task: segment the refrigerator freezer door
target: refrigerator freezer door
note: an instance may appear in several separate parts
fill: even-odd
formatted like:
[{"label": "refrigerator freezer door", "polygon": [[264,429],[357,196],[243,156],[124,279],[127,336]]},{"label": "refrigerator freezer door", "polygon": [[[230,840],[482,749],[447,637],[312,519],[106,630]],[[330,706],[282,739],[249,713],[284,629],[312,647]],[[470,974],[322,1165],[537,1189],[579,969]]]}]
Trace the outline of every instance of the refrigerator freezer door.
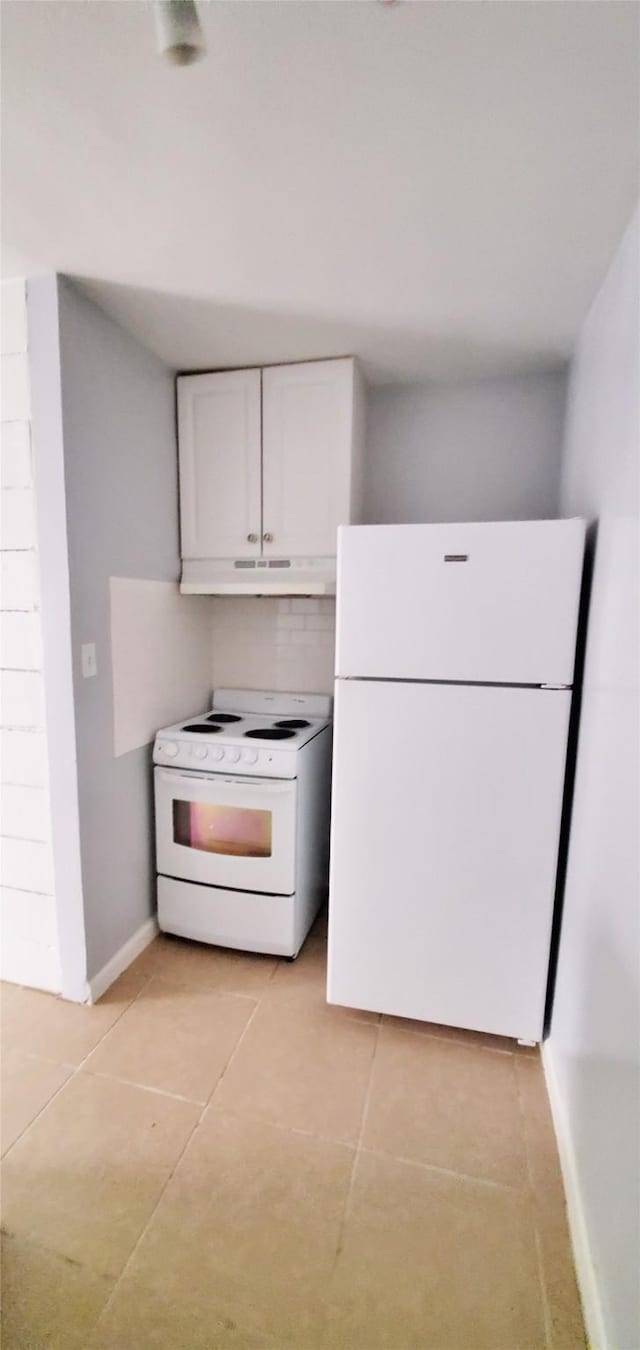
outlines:
[{"label": "refrigerator freezer door", "polygon": [[491,524],[356,526],[339,529],[336,670],[338,677],[356,677],[569,685],[573,682],[576,630],[584,545],[584,521],[575,520]]},{"label": "refrigerator freezer door", "polygon": [[338,681],[336,694],[330,890],[328,998],[332,1003],[531,1040],[541,1039],[553,908],[570,698],[568,691]]}]

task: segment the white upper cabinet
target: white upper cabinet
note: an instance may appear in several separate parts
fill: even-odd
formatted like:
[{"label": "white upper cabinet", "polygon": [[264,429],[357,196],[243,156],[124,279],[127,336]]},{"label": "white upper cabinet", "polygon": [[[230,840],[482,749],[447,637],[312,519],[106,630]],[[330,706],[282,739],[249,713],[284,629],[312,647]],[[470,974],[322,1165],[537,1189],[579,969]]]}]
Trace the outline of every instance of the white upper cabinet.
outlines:
[{"label": "white upper cabinet", "polygon": [[351,520],[352,444],[354,405],[354,361],[346,358],[267,368],[263,370],[263,551],[265,556],[335,556],[337,526]]},{"label": "white upper cabinet", "polygon": [[181,531],[182,556],[187,560],[229,557],[248,558],[260,555],[261,523],[261,371],[256,369],[178,377],[178,411]]},{"label": "white upper cabinet", "polygon": [[363,386],[354,358],[343,358],[267,368],[178,377],[181,536],[183,561],[182,590],[205,593],[327,593],[334,592],[338,526],[360,520],[360,473],[363,436]]}]

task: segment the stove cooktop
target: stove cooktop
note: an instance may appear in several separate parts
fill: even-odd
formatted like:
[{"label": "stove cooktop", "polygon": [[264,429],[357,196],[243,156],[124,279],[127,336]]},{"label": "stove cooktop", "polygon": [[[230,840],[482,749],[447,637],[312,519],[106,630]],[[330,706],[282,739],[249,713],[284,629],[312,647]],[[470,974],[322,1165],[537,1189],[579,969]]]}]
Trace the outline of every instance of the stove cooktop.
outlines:
[{"label": "stove cooktop", "polygon": [[[273,693],[259,691],[221,690],[214,693],[214,707],[157,732],[154,747],[155,764],[217,772],[232,770],[237,773],[294,776],[296,772],[294,765],[297,752],[329,726],[332,701],[329,696]],[[296,716],[298,710],[306,715]]]},{"label": "stove cooktop", "polygon": [[327,722],[327,718],[271,718],[261,713],[231,714],[214,712],[196,715],[179,724],[162,730],[158,735],[186,738],[215,736],[218,742],[239,744],[246,739],[268,743],[286,742],[293,748],[298,748],[314,736]]}]

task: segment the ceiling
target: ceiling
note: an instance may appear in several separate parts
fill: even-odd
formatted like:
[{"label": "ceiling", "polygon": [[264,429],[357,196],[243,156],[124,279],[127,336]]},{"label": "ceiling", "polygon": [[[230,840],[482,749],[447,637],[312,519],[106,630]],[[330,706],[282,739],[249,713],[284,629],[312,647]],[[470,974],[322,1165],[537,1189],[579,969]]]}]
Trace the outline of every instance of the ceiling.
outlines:
[{"label": "ceiling", "polygon": [[146,1],[3,0],[3,221],[5,274],[54,269],[81,278],[92,295],[171,365],[184,370],[356,352],[374,380],[452,379],[552,366],[568,358],[583,318],[638,195],[638,5],[614,0],[540,2],[455,0],[386,4],[373,0],[200,3],[208,50],[206,59],[192,68],[173,68],[156,57],[152,8]]}]

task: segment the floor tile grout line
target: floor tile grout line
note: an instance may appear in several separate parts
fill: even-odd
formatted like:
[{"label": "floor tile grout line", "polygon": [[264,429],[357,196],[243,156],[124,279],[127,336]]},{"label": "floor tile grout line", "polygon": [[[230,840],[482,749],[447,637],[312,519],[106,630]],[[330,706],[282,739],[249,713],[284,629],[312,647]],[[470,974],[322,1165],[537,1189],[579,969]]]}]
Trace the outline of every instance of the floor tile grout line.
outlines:
[{"label": "floor tile grout line", "polygon": [[321,1134],[316,1131],[302,1127],[283,1123],[238,1107],[234,1105],[220,1104],[211,1099],[206,1105],[212,1111],[216,1111],[227,1116],[240,1123],[252,1123],[287,1134],[292,1134],[324,1144],[339,1148],[345,1148],[352,1152],[357,1148],[356,1142],[330,1135]]},{"label": "floor tile grout line", "polygon": [[278,958],[274,963],[274,965],[268,980],[266,982],[265,987],[261,992],[261,998],[266,991],[266,990],[274,981],[280,968],[278,960],[283,958]]},{"label": "floor tile grout line", "polygon": [[[529,1191],[528,1184],[524,1187],[486,1177],[479,1176],[382,1149],[366,1146],[361,1140],[361,1134],[353,1141],[333,1135],[322,1134],[315,1130],[274,1120],[234,1105],[217,1104],[211,1096],[204,1109],[216,1110],[239,1121],[250,1122],[268,1127],[286,1134],[292,1134],[336,1147],[346,1148],[356,1155],[363,1154],[461,1181],[466,1184],[483,1186],[523,1200],[527,1198]],[[188,1101],[191,1105],[200,1105],[190,1099],[179,1099]],[[217,1079],[216,1088],[221,1080]]]},{"label": "floor tile grout line", "polygon": [[417,1159],[362,1145],[358,1152],[389,1161],[431,1172],[470,1184],[487,1187],[521,1199],[526,1199],[528,1195],[528,1189],[490,1178],[478,1176],[450,1168],[443,1167],[434,1163],[427,1163]]},{"label": "floor tile grout line", "polygon": [[[174,1175],[201,1124],[207,1108],[206,1103],[201,1109],[199,1114],[162,1186],[155,1203],[119,1273],[115,1278],[112,1290],[93,1327],[91,1333],[92,1337],[103,1318],[109,1309],[121,1282],[125,1278],[127,1270],[143,1240]],[[200,1105],[197,1103],[189,1103],[193,1105]]]},{"label": "floor tile grout line", "polygon": [[40,1117],[56,1099],[61,1092],[72,1080],[75,1076],[77,1070],[73,1069],[59,1086],[24,1127],[13,1141],[6,1151],[2,1153],[2,1162],[5,1163],[15,1147]]},{"label": "floor tile grout line", "polygon": [[542,1243],[542,1239],[537,1222],[534,1219],[534,1238],[536,1253],[536,1262],[538,1278],[540,1288],[546,1350],[553,1350],[553,1326],[547,1284],[545,1276]]},{"label": "floor tile grout line", "polygon": [[218,1079],[207,1101],[201,1108],[199,1115],[192,1128],[162,1187],[155,1203],[119,1274],[116,1278],[110,1295],[92,1329],[91,1336],[93,1335],[112,1304],[121,1281],[126,1277],[126,1273],[150,1226],[164,1196],[175,1174],[203,1121],[219,1083],[258,1010],[259,1002],[256,1002],[254,1008],[228,1061],[223,1072]]},{"label": "floor tile grout line", "polygon": [[[86,1067],[85,1071],[95,1077],[105,1078],[119,1083],[125,1086],[131,1086],[173,1100],[181,1101],[191,1105],[198,1106],[204,1111],[210,1103],[217,1086],[227,1069],[244,1035],[258,1008],[259,1000],[247,995],[237,995],[224,990],[224,996],[237,997],[242,997],[245,1001],[253,1003],[254,1007],[237,1042],[232,1048],[229,1055],[220,1073],[216,1077],[212,1087],[205,1100],[194,1098],[165,1089],[122,1077],[105,1069],[99,1070]],[[90,1054],[89,1059],[98,1047],[99,1043]]]},{"label": "floor tile grout line", "polygon": [[[140,988],[78,1064],[74,1064],[26,1050],[19,1045],[7,1047],[7,1053],[13,1050],[33,1059],[38,1059],[70,1069],[68,1076],[30,1120],[2,1156],[5,1160],[25,1134],[54,1101],[62,1090],[84,1069],[88,1061],[125,1015],[141,997],[143,993],[155,979],[162,981],[162,976],[151,970],[147,973],[141,972],[142,982]],[[279,968],[277,962],[258,998],[253,995],[230,990],[212,989],[204,992],[224,994],[242,998],[253,1003],[254,1007],[238,1041],[204,1104],[189,1098],[128,1080],[119,1078],[115,1075],[89,1069],[85,1071],[95,1077],[106,1078],[130,1086],[202,1107],[203,1114],[211,1102],[218,1086],[228,1069],[255,1015],[267,989],[275,977]],[[165,983],[192,991],[191,987],[169,979]],[[96,1004],[78,1005],[84,1007],[97,1007],[100,1000]],[[118,979],[127,974],[126,969]],[[27,986],[15,986],[22,989]]]},{"label": "floor tile grout line", "polygon": [[142,1091],[174,1101],[182,1102],[192,1106],[203,1108],[208,1104],[199,1099],[189,1097],[147,1084],[141,1083],[131,1079],[124,1078],[108,1071],[85,1067],[82,1072],[92,1077],[98,1078],[117,1083],[122,1086],[135,1088]]},{"label": "floor tile grout line", "polygon": [[240,1047],[254,1019],[258,1012],[261,1002],[261,998],[254,1001],[254,1007],[245,1024],[238,1039],[233,1046],[227,1059],[210,1092],[204,1105],[204,1113],[212,1103],[216,1092],[220,1084],[224,1078]]},{"label": "floor tile grout line", "polygon": [[[253,1003],[253,1008],[242,1031],[238,1040],[231,1049],[229,1057],[225,1062],[221,1071],[216,1077],[212,1086],[204,1101],[173,1092],[169,1090],[121,1077],[104,1069],[100,1070],[89,1068],[84,1070],[96,1077],[109,1079],[123,1085],[136,1087],[141,1090],[154,1093],[172,1100],[176,1100],[200,1107],[204,1111],[210,1102],[219,1082],[225,1073],[258,1008],[260,1000],[248,995],[237,995],[228,991],[205,991],[220,994],[224,997],[240,997],[246,1002]],[[100,1041],[90,1054],[89,1059],[95,1052],[101,1043]],[[146,990],[153,981],[152,976],[145,986]],[[141,990],[139,997],[145,991]]]},{"label": "floor tile grout line", "polygon": [[[319,1134],[315,1131],[309,1130],[298,1126],[286,1125],[264,1120],[262,1123],[272,1126],[272,1127],[303,1138],[316,1140],[320,1143],[329,1145],[333,1147],[347,1149],[355,1154],[356,1148],[356,1144],[344,1139],[340,1139],[334,1136]],[[241,1117],[244,1119],[249,1119],[249,1117]],[[257,1119],[255,1116],[250,1119]]]},{"label": "floor tile grout line", "polygon": [[[3,1156],[3,1162],[7,1159],[15,1147],[41,1116],[52,1104],[58,1096],[80,1073],[90,1057],[105,1037],[119,1021],[124,1014],[137,1000],[148,981],[146,978],[141,988],[135,996],[120,1013],[91,1049],[77,1065],[71,1066],[66,1062],[53,1060],[52,1063],[60,1063],[60,1067],[71,1067],[72,1071],[65,1080],[23,1129]],[[82,1007],[97,1006],[95,1005],[77,1005]],[[11,1048],[20,1049],[17,1046]]]},{"label": "floor tile grout line", "polygon": [[145,988],[154,983],[161,984],[174,990],[178,990],[192,995],[197,994],[212,996],[238,998],[254,1002],[258,1001],[256,994],[219,986],[191,985],[184,981],[180,981],[164,975],[155,973],[147,977]]},{"label": "floor tile grout line", "polygon": [[374,1069],[379,1042],[381,1022],[375,1023],[375,1035],[366,1090],[364,1097],[359,1130],[355,1145],[350,1176],[337,1235],[336,1248],[329,1278],[332,1278],[342,1251],[346,1225],[350,1214],[352,1197],[355,1185],[355,1178],[359,1159],[362,1149],[362,1143],[373,1085]]},{"label": "floor tile grout line", "polygon": [[[126,1273],[150,1226],[164,1196],[194,1137],[202,1124],[208,1111],[213,1105],[216,1091],[229,1068],[246,1035],[253,1020],[257,1013],[267,989],[273,980],[278,969],[276,965],[258,998],[253,1000],[254,1006],[245,1026],[212,1090],[184,1144],[184,1145],[163,1185],[153,1208],[119,1274],[115,1279],[112,1290],[91,1331],[92,1338],[112,1304],[122,1280],[126,1277]],[[148,976],[148,983],[154,976]]]},{"label": "floor tile grout line", "polygon": [[535,1197],[535,1182],[532,1164],[526,1108],[524,1102],[520,1080],[516,1066],[514,1062],[514,1070],[516,1094],[521,1131],[524,1147],[528,1184],[531,1195]]},{"label": "floor tile grout line", "polygon": [[521,1129],[524,1145],[528,1183],[528,1188],[533,1206],[534,1239],[536,1252],[536,1264],[543,1316],[546,1350],[553,1350],[553,1341],[552,1322],[544,1264],[542,1240],[536,1215],[536,1195],[535,1176],[532,1162],[530,1136],[527,1111],[517,1062],[514,1062],[514,1072]]},{"label": "floor tile grout line", "polygon": [[19,1046],[7,1046],[3,1051],[3,1055],[7,1056],[14,1053],[19,1054],[25,1058],[39,1061],[47,1064],[54,1065],[74,1071],[77,1066],[72,1062],[67,1060],[57,1059],[51,1056],[42,1055],[38,1052],[26,1050]]},{"label": "floor tile grout line", "polygon": [[[232,1048],[226,1063],[217,1078],[205,1103],[87,1068],[87,1062],[123,1017],[144,994],[155,977],[162,982],[162,976],[145,975],[139,989],[79,1064],[73,1065],[12,1046],[13,1050],[35,1060],[40,1059],[70,1071],[66,1079],[32,1119],[7,1151],[7,1155],[74,1077],[82,1072],[183,1102],[201,1109],[161,1189],[156,1202],[119,1274],[106,1276],[113,1287],[90,1332],[91,1339],[111,1304],[174,1176],[210,1108],[216,1107],[215,1095],[260,1008],[266,999],[281,966],[276,964],[259,994],[237,994],[235,990],[215,989],[208,992],[242,997],[252,1002],[254,1006],[238,1039]],[[285,1126],[273,1121],[266,1123],[294,1134],[349,1148],[353,1151],[351,1170],[341,1219],[333,1270],[338,1260],[350,1211],[358,1162],[362,1153],[439,1173],[470,1184],[494,1187],[507,1193],[523,1197],[527,1193],[508,1184],[455,1171],[367,1146],[363,1143],[373,1088],[376,1057],[380,1042],[380,1027],[385,1024],[380,1020],[374,1024],[376,1031],[356,1144],[316,1134],[295,1126]],[[532,1200],[536,1199],[531,1149],[531,1140],[524,1094],[523,1072],[518,1069],[519,1060],[528,1061],[532,1056],[488,1046],[474,1046],[467,1042],[456,1042],[454,1038],[415,1031],[409,1027],[396,1028],[418,1034],[426,1040],[430,1039],[477,1050],[486,1049],[512,1057],[521,1133],[525,1152],[527,1187]],[[534,1212],[533,1235],[535,1240],[538,1283],[540,1288],[546,1350],[553,1350],[553,1325],[543,1262],[543,1236]],[[57,1255],[62,1254],[30,1237],[26,1239]],[[243,1115],[231,1109],[230,1114]]]},{"label": "floor tile grout line", "polygon": [[212,1105],[217,1091],[225,1077],[238,1052],[261,1005],[262,997],[254,1002],[254,1007],[245,1025],[210,1093],[204,1108],[204,1112]]},{"label": "floor tile grout line", "polygon": [[[218,1086],[228,1069],[258,1011],[263,998],[279,968],[276,963],[269,978],[257,999],[249,995],[241,995],[254,1003],[253,1009],[233,1050],[204,1105],[185,1098],[177,1098],[188,1104],[201,1107],[198,1117],[160,1192],[153,1208],[119,1274],[114,1281],[112,1290],[91,1331],[91,1337],[110,1306],[129,1265],[144,1237],[166,1191],[196,1132],[202,1123],[209,1107],[212,1103]],[[5,1159],[24,1135],[67,1085],[81,1073],[90,1058],[124,1015],[137,1001],[153,980],[153,971],[142,975],[142,984],[135,996],[131,999],[80,1062],[74,1066],[60,1062],[62,1067],[71,1068],[70,1074],[21,1132],[5,1154]],[[112,1078],[124,1085],[153,1092],[157,1090],[123,1080]],[[111,1075],[97,1074],[91,1070],[86,1070],[91,1076],[109,1078]],[[157,1095],[176,1098],[171,1094],[158,1091]],[[21,1049],[17,1045],[11,1049]],[[38,1058],[32,1052],[31,1057]],[[48,1251],[53,1249],[43,1247]]]},{"label": "floor tile grout line", "polygon": [[[203,1104],[150,1088],[145,1085],[131,1083],[126,1080],[111,1079],[120,1083],[184,1102],[201,1108],[198,1116],[158,1195],[157,1200],[119,1274],[115,1277],[112,1290],[91,1331],[91,1337],[111,1305],[121,1281],[125,1277],[127,1269],[143,1239],[168,1187],[194,1136],[201,1125],[219,1082],[229,1065],[256,1014],[261,1000],[252,999],[254,1007],[225,1067],[217,1080],[207,1101]],[[87,1061],[124,1014],[137,1000],[152,981],[154,975],[148,975],[136,995],[90,1051],[61,1086],[60,1091],[83,1069]],[[100,1074],[87,1070],[91,1076],[108,1078],[113,1076]],[[53,1096],[42,1110],[54,1100]]]},{"label": "floor tile grout line", "polygon": [[363,1106],[360,1127],[356,1144],[356,1153],[360,1152],[366,1126],[373,1084],[375,1065],[379,1044],[381,1022],[375,1025],[375,1035],[371,1059],[369,1075]]},{"label": "floor tile grout line", "polygon": [[[511,1056],[514,1060],[520,1057],[521,1052],[513,1049],[480,1044],[465,1040],[411,1027],[399,1026],[392,1022],[380,1021],[383,1027],[420,1037],[429,1040],[436,1040],[441,1043],[445,1043],[459,1048],[475,1050],[506,1056]],[[381,1018],[388,1017],[388,1014],[380,1014]],[[522,1055],[522,1058],[529,1058],[529,1055]]]},{"label": "floor tile grout line", "polygon": [[193,1138],[200,1125],[206,1109],[206,1105],[201,1111],[191,1130],[162,1187],[154,1205],[119,1273],[115,1278],[111,1292],[91,1331],[91,1338],[111,1306],[121,1281],[125,1278],[127,1270],[145,1236],[169,1185]]}]

